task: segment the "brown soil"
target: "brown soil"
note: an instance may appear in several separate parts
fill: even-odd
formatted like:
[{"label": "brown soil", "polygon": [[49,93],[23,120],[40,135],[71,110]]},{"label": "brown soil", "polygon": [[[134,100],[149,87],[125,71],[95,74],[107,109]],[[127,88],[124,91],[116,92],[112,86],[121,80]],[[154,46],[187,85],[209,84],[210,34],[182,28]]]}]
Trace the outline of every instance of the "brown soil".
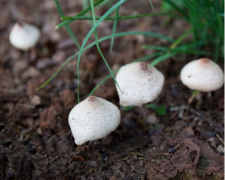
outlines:
[{"label": "brown soil", "polygon": [[[0,26],[1,45],[0,50],[0,102],[0,179],[9,180],[15,179],[28,180],[34,179],[43,180],[51,179],[64,180],[78,179],[99,180],[103,179],[118,180],[144,179],[155,180],[218,180],[223,179],[224,173],[223,169],[224,123],[224,99],[223,88],[210,94],[203,94],[188,107],[187,101],[192,91],[182,85],[179,79],[179,73],[182,66],[190,60],[198,57],[183,55],[169,59],[157,66],[163,73],[166,79],[163,91],[156,103],[166,106],[167,112],[165,116],[159,116],[145,106],[127,111],[121,109],[122,120],[117,130],[104,139],[79,146],[75,145],[68,123],[68,114],[76,102],[76,61],[74,60],[45,88],[40,91],[34,91],[42,83],[71,55],[78,51],[64,29],[54,31],[54,26],[60,22],[54,1],[41,1],[4,0],[0,2],[0,13],[1,17]],[[110,41],[101,43],[101,47],[112,69],[116,69],[122,65],[153,52],[141,50],[141,46],[146,44],[163,45],[169,45],[166,41],[142,36],[129,36],[115,39],[115,47],[113,52],[109,54]],[[119,21],[117,32],[140,30],[156,32],[175,38],[185,32],[188,25],[181,21],[170,21],[169,25],[165,25],[168,19],[164,17],[158,18],[145,18],[137,20]],[[108,72],[96,49],[92,48],[83,54],[80,68],[81,86],[81,98],[85,99],[93,88]],[[10,30],[16,21],[26,21],[37,25],[42,31],[41,39],[37,46],[28,52],[18,51],[9,44],[8,38]],[[150,7],[147,0],[139,2],[132,0],[121,7],[122,15],[150,12]],[[94,95],[104,98],[118,105],[118,96],[113,81],[109,80],[96,91]],[[66,15],[72,15],[79,12],[82,8],[82,1],[69,0],[65,2],[61,0],[60,2]],[[91,26],[87,21],[77,21],[72,27],[81,43]],[[112,22],[104,22],[99,29],[99,36],[111,34]],[[104,13],[107,7],[103,7],[97,10],[98,15]],[[156,10],[159,9],[159,1],[154,1]],[[95,40],[92,36],[91,41]]]}]

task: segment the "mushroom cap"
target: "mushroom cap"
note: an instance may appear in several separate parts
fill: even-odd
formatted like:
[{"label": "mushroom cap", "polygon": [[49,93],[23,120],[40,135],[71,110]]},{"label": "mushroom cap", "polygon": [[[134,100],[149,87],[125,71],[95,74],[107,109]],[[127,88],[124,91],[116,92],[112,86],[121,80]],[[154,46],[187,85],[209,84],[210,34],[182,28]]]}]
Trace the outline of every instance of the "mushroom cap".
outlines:
[{"label": "mushroom cap", "polygon": [[223,86],[224,80],[224,75],[222,69],[214,62],[206,58],[202,58],[202,59],[195,60],[189,63],[184,66],[181,72],[181,80],[183,84],[184,84],[191,89],[206,92],[208,92],[216,90]]},{"label": "mushroom cap", "polygon": [[93,96],[88,97],[88,98],[81,102],[72,109],[69,115],[69,124],[76,143],[78,145],[80,145],[88,141],[98,140],[99,139],[103,138],[109,134],[117,128],[120,122],[120,112],[118,108],[113,104],[101,98],[100,98]]},{"label": "mushroom cap", "polygon": [[154,101],[158,96],[161,92],[163,87],[164,81],[164,77],[162,73],[154,67],[152,67],[146,63],[144,62],[134,62],[136,63],[131,63],[121,67],[116,76],[116,79],[118,83],[119,87],[117,86],[116,86],[119,96],[120,100],[120,104],[123,106],[140,106],[145,103]]},{"label": "mushroom cap", "polygon": [[37,42],[40,36],[40,32],[38,28],[32,25],[25,23],[16,23],[12,29],[10,33],[9,39],[11,44],[16,48],[21,50],[25,51],[33,47]]}]

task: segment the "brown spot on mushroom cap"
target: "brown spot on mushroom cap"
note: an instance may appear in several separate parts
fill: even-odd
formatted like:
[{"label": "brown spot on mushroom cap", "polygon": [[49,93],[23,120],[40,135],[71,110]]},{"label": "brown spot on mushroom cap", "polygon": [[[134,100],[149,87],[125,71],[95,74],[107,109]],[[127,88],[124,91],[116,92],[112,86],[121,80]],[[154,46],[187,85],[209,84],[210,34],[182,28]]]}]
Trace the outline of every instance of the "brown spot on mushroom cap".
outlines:
[{"label": "brown spot on mushroom cap", "polygon": [[143,63],[140,63],[141,70],[146,71],[148,70],[148,64],[145,62],[141,62]]},{"label": "brown spot on mushroom cap", "polygon": [[97,100],[95,96],[90,96],[89,98],[88,96],[88,101],[91,102],[95,102]]},{"label": "brown spot on mushroom cap", "polygon": [[146,73],[152,73],[153,72],[151,68],[148,64],[149,63],[144,62],[142,62],[140,63],[141,71],[144,71]]},{"label": "brown spot on mushroom cap", "polygon": [[200,61],[201,64],[209,64],[210,62],[211,61],[207,58],[202,58]]},{"label": "brown spot on mushroom cap", "polygon": [[17,23],[19,27],[23,28],[23,23],[24,22],[20,21]]}]

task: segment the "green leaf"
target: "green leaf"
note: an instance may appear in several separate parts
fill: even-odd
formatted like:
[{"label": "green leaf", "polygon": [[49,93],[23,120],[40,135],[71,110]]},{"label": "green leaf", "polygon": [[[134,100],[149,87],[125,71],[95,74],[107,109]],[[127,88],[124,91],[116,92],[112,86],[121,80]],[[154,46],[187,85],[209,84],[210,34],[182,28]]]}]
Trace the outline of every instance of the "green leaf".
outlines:
[{"label": "green leaf", "polygon": [[153,103],[149,104],[148,103],[147,108],[153,109],[152,110],[154,111],[159,115],[161,116],[166,115],[166,107],[164,105],[160,105]]},{"label": "green leaf", "polygon": [[124,111],[129,111],[135,108],[135,106],[128,106],[126,107],[121,107],[121,110]]},{"label": "green leaf", "polygon": [[134,61],[135,62],[140,62],[148,60],[155,57],[159,56],[163,54],[163,52],[158,52],[154,53],[150,55],[145,56]]}]

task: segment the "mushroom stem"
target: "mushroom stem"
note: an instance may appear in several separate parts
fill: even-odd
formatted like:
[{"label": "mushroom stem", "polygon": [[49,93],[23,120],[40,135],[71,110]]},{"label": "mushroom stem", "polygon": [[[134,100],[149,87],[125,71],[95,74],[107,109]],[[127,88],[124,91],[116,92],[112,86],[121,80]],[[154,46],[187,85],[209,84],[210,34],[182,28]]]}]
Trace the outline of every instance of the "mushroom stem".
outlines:
[{"label": "mushroom stem", "polygon": [[199,93],[199,92],[200,91],[197,90],[193,91],[193,92],[189,99],[188,100],[188,104],[191,104],[195,98]]}]

